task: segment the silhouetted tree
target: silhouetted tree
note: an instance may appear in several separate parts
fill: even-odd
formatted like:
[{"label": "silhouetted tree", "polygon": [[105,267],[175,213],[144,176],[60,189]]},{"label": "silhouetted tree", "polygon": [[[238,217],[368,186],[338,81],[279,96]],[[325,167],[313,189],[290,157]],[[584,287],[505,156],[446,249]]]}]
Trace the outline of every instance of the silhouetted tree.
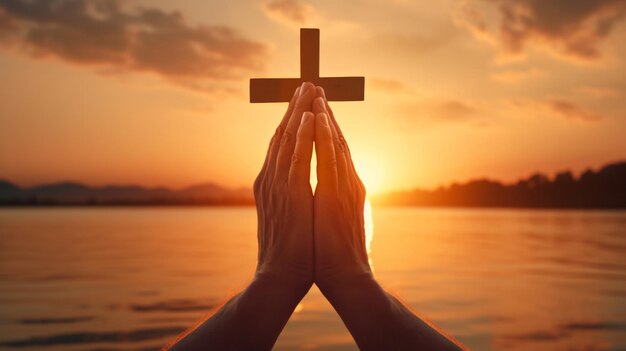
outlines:
[{"label": "silhouetted tree", "polygon": [[448,187],[441,187],[433,191],[423,191],[401,192],[375,197],[373,202],[383,204],[435,206],[480,206],[546,208],[626,208],[626,162],[607,165],[596,173],[591,170],[584,171],[578,180],[569,170],[557,173],[552,181],[544,174],[536,173],[511,185],[506,185],[486,179],[474,180],[464,184],[455,183]]}]

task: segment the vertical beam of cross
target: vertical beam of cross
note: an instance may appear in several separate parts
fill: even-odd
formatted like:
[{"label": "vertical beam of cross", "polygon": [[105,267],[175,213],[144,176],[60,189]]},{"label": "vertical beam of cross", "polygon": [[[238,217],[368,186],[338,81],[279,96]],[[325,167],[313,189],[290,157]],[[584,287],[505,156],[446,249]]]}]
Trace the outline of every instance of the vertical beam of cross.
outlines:
[{"label": "vertical beam of cross", "polygon": [[305,81],[312,81],[319,78],[320,32],[318,29],[301,29],[300,36],[300,78]]},{"label": "vertical beam of cross", "polygon": [[319,77],[319,67],[320,33],[319,29],[300,28],[300,78],[254,78],[250,79],[250,103],[263,102],[286,102],[290,101],[292,94],[298,86],[307,81],[324,88],[327,99],[333,101],[360,101],[364,100],[364,77]]}]

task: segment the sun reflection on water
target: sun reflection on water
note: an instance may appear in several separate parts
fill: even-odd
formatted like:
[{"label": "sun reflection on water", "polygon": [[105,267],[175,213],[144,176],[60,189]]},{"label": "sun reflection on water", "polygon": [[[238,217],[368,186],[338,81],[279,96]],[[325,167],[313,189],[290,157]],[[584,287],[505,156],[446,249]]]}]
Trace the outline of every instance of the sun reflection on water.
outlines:
[{"label": "sun reflection on water", "polygon": [[371,204],[370,200],[366,198],[364,205],[364,223],[365,239],[366,249],[368,256],[368,260],[370,265],[373,271],[373,264],[371,259],[369,256],[371,252],[371,243],[373,239],[374,229],[374,225],[372,215],[372,211]]}]

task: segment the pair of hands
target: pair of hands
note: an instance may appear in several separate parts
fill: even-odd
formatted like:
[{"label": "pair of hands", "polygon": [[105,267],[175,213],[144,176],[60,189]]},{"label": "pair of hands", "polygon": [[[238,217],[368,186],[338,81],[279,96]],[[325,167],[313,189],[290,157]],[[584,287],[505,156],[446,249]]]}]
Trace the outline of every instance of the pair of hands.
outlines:
[{"label": "pair of hands", "polygon": [[[324,294],[358,280],[371,278],[371,274],[366,251],[363,215],[365,189],[355,170],[348,147],[326,98],[323,89],[307,82],[297,89],[280,124],[271,140],[264,164],[254,184],[254,193],[257,205],[259,253],[256,278],[288,289],[303,296],[315,282]],[[318,183],[314,195],[310,183],[311,159],[314,145],[316,150]]]},{"label": "pair of hands", "polygon": [[[305,82],[295,93],[284,116],[271,141],[264,165],[254,184],[254,193],[257,202],[259,254],[255,278],[246,289],[232,298],[200,324],[182,334],[163,349],[172,351],[219,350],[270,350],[297,305],[315,282],[340,316],[361,350],[462,350],[461,346],[418,317],[385,290],[373,279],[366,252],[363,215],[365,189],[354,168],[348,147],[325,97],[323,89]],[[309,180],[313,146],[316,150],[318,183],[314,195]]]}]

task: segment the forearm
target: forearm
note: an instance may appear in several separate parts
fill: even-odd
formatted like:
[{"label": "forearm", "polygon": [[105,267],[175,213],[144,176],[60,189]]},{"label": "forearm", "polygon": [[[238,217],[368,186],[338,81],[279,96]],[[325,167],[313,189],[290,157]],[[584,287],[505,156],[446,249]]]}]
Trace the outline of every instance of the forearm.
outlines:
[{"label": "forearm", "polygon": [[182,335],[175,343],[164,349],[173,351],[214,350],[271,350],[277,338],[296,306],[309,289],[304,286],[298,287],[288,286],[261,278],[256,277],[247,288],[224,305],[211,316],[195,328]]},{"label": "forearm", "polygon": [[321,290],[336,310],[353,336],[357,344],[361,350],[438,350],[463,350],[460,346],[414,314],[406,307],[382,288],[371,275],[367,274],[357,278],[354,281],[336,284],[332,288],[326,287]]}]

